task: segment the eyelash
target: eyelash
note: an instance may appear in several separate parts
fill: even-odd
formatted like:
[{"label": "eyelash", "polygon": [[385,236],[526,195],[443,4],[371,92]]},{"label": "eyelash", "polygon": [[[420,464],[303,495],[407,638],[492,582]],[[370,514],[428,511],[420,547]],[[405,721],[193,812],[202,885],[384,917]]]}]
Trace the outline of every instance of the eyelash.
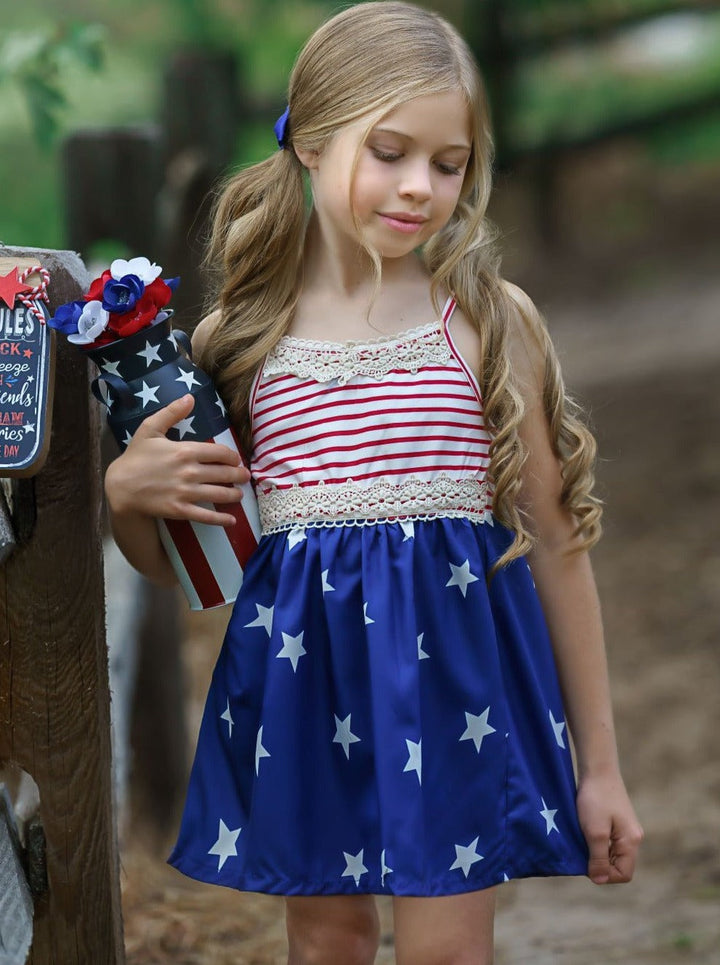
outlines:
[{"label": "eyelash", "polygon": [[[383,152],[377,149],[372,149],[376,158],[382,162],[391,163],[400,159],[403,154],[395,154]],[[441,173],[450,176],[458,176],[461,172],[459,168],[453,165],[438,163],[437,166]]]}]

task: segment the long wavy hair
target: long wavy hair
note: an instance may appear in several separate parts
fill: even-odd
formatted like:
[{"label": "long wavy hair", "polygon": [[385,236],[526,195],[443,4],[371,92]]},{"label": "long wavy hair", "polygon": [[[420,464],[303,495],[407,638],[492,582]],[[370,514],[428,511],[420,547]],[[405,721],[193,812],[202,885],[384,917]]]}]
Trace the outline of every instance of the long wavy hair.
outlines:
[{"label": "long wavy hair", "polygon": [[[288,83],[289,123],[286,148],[232,176],[217,198],[206,264],[216,278],[216,323],[199,359],[215,381],[237,427],[246,457],[250,455],[249,400],[252,382],[266,354],[288,330],[301,292],[304,239],[307,219],[303,168],[293,148],[321,152],[333,135],[347,123],[367,117],[367,133],[379,119],[412,98],[461,91],[467,101],[471,121],[472,149],[457,207],[447,224],[425,245],[423,256],[431,275],[431,295],[438,311],[442,292],[451,292],[480,337],[483,363],[480,378],[486,420],[493,436],[489,471],[493,486],[493,512],[515,535],[499,566],[525,553],[533,544],[531,524],[520,510],[521,469],[526,456],[518,431],[525,409],[514,378],[507,337],[518,312],[541,339],[545,357],[544,405],[563,476],[561,500],[576,518],[576,548],[588,548],[599,539],[601,507],[593,492],[595,443],[564,390],[557,359],[542,320],[513,299],[499,273],[500,263],[495,232],[485,216],[491,189],[493,146],[486,95],[473,54],[454,28],[439,15],[406,2],[385,1],[356,4],[328,20],[311,37],[298,56]],[[368,249],[379,283],[381,263],[378,253]]]}]

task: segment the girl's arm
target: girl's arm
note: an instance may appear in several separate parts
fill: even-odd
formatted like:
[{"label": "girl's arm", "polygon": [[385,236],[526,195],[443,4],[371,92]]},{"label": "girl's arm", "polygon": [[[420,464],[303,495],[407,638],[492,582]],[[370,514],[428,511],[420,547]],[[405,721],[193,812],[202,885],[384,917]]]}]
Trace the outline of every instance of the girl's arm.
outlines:
[{"label": "girl's arm", "polygon": [[[234,450],[218,444],[168,440],[166,436],[168,430],[192,411],[194,401],[191,395],[186,395],[146,419],[138,429],[128,447],[108,468],[105,478],[105,489],[113,534],[118,546],[131,564],[151,580],[162,585],[174,585],[177,579],[160,540],[156,522],[157,517],[183,519],[219,525],[233,525],[235,520],[232,515],[199,506],[200,501],[221,504],[238,502],[242,494],[234,484],[246,483],[250,475]],[[192,345],[196,351],[205,343],[209,319],[197,326]]]},{"label": "girl's arm", "polygon": [[590,851],[588,874],[595,883],[630,881],[633,874],[642,831],[626,792],[619,768],[599,599],[587,551],[573,552],[575,519],[559,502],[562,482],[559,463],[552,449],[549,426],[543,409],[542,392],[545,361],[541,341],[533,333],[532,326],[542,324],[530,298],[511,285],[511,295],[521,308],[511,338],[511,355],[526,408],[520,434],[528,453],[522,477],[522,505],[531,518],[537,541],[528,558],[551,637],[568,721],[576,752],[578,771],[578,814]]}]

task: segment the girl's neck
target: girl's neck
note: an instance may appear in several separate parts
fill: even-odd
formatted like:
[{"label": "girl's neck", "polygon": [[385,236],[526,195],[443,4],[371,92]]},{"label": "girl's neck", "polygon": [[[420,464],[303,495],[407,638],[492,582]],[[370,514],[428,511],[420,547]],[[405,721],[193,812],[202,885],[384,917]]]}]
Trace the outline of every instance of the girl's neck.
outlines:
[{"label": "girl's neck", "polygon": [[[331,244],[323,237],[316,216],[311,216],[306,233],[303,263],[303,288],[305,292],[319,292],[345,300],[367,303],[375,292],[376,277],[373,263],[365,250],[354,244]],[[414,253],[402,258],[382,259],[382,288],[387,288],[421,283],[428,278],[427,272],[420,259]]]}]

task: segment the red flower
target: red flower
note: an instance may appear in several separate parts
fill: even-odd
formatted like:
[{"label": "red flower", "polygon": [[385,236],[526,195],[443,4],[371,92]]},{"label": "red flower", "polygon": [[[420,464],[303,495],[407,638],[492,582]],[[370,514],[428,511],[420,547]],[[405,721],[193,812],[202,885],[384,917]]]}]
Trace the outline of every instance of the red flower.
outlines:
[{"label": "red flower", "polygon": [[101,277],[96,279],[92,282],[88,292],[85,296],[85,301],[90,301],[95,300],[102,301],[103,291],[105,283],[112,278],[111,271],[108,269],[103,272]]}]

